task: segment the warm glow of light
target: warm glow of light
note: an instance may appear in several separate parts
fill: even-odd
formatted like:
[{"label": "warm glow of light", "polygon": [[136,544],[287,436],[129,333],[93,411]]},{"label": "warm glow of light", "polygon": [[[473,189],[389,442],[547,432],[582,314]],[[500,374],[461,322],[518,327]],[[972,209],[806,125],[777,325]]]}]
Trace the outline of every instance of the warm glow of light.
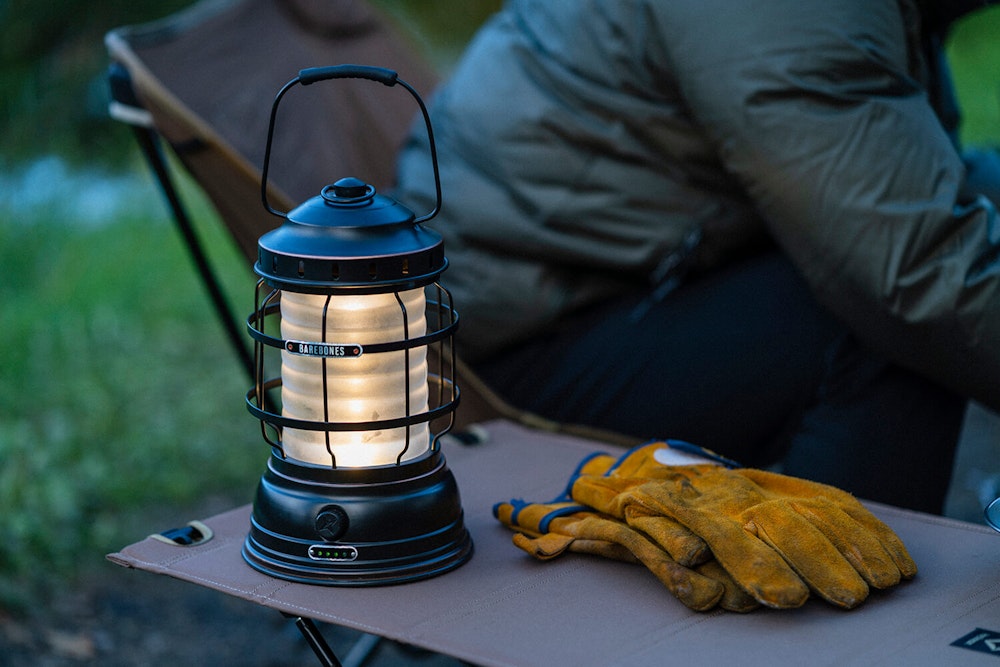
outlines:
[{"label": "warm glow of light", "polygon": [[[426,347],[409,350],[409,368],[403,352],[366,353],[359,357],[334,357],[323,359],[282,352],[282,398],[283,416],[312,421],[353,422],[400,418],[406,415],[405,381],[408,373],[410,381],[410,415],[425,412],[428,407]],[[285,292],[281,296],[281,336],[288,340],[365,345],[404,340],[403,314],[394,294],[348,296],[338,295],[328,296]],[[406,428],[364,432],[309,431],[285,427],[281,440],[286,455],[298,460],[330,466],[332,451],[338,466],[360,467],[394,463],[406,446]],[[424,334],[426,330],[424,289],[415,289],[399,293],[408,314],[410,339]],[[414,458],[429,449],[429,429],[426,423],[410,426],[410,442],[402,460]],[[325,373],[328,399],[325,406],[322,393]],[[323,314],[326,305],[326,335],[323,331]]]}]

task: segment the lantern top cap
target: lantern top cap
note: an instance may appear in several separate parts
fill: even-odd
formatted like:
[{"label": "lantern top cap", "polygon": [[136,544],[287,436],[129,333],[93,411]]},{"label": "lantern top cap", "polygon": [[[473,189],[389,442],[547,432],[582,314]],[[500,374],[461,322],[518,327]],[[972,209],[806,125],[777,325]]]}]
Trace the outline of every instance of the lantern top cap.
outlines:
[{"label": "lantern top cap", "polygon": [[394,199],[377,193],[375,187],[355,177],[346,177],[324,187],[320,194],[305,201],[284,215],[287,221],[299,224],[327,228],[344,228],[381,227],[389,225],[413,226],[415,222],[415,215],[411,210]]},{"label": "lantern top cap", "polygon": [[284,224],[262,236],[258,243],[258,260],[254,267],[256,272],[275,288],[306,292],[318,292],[342,290],[389,291],[431,284],[447,266],[441,236],[417,222],[412,211],[392,198],[377,194],[374,187],[357,178],[347,177],[325,187],[321,193],[298,206],[286,215]]}]

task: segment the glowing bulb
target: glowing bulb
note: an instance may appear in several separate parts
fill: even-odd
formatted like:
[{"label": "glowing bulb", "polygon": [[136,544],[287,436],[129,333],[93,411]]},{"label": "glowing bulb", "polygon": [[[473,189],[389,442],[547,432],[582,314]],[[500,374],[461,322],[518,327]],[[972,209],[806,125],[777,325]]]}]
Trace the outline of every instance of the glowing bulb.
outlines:
[{"label": "glowing bulb", "polygon": [[[406,377],[409,376],[409,416],[425,412],[428,407],[426,346],[409,350],[408,365],[405,351],[370,353],[352,356],[318,358],[282,351],[282,402],[284,417],[311,421],[353,423],[407,417]],[[361,346],[423,336],[426,330],[424,291],[419,288],[398,293],[407,314],[408,336],[404,331],[403,311],[394,294],[352,295],[315,295],[284,291],[281,296],[281,334],[284,339]],[[390,464],[415,458],[429,449],[429,430],[427,422],[411,426],[373,431],[326,432],[283,428],[282,443],[286,455],[305,462],[330,466],[332,454],[337,466],[357,467]],[[406,429],[410,430],[407,448]]]}]

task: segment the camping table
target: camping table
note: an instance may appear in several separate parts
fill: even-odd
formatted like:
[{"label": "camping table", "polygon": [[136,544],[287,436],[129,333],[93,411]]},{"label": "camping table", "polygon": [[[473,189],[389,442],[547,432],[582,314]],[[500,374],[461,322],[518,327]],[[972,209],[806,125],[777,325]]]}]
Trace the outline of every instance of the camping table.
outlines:
[{"label": "camping table", "polygon": [[249,505],[204,520],[215,536],[200,546],[183,547],[148,538],[108,557],[117,564],[167,575],[261,604],[293,617],[323,621],[382,636],[482,665],[599,665],[738,664],[742,665],[815,664],[997,665],[1000,657],[1000,536],[986,527],[869,503],[869,507],[901,536],[921,570],[915,579],[883,592],[875,592],[857,609],[846,612],[814,599],[795,611],[758,610],[748,614],[689,612],[642,567],[573,553],[547,563],[537,562],[511,545],[509,531],[492,519],[493,503],[515,497],[548,500],[561,491],[571,470],[584,455],[603,446],[567,436],[531,431],[503,420],[485,424],[488,441],[471,447],[448,442],[444,452],[460,486],[467,524],[476,545],[473,559],[453,572],[420,582],[377,588],[335,588],[291,583],[258,573],[244,563],[239,551],[249,526]]}]

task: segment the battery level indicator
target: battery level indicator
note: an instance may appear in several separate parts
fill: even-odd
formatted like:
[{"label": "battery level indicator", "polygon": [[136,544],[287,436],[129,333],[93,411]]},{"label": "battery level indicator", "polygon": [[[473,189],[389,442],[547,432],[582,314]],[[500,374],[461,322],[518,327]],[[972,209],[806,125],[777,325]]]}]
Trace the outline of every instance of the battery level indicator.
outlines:
[{"label": "battery level indicator", "polygon": [[312,545],[308,548],[308,555],[310,559],[322,561],[351,561],[356,560],[358,556],[358,552],[356,548],[352,546]]}]

